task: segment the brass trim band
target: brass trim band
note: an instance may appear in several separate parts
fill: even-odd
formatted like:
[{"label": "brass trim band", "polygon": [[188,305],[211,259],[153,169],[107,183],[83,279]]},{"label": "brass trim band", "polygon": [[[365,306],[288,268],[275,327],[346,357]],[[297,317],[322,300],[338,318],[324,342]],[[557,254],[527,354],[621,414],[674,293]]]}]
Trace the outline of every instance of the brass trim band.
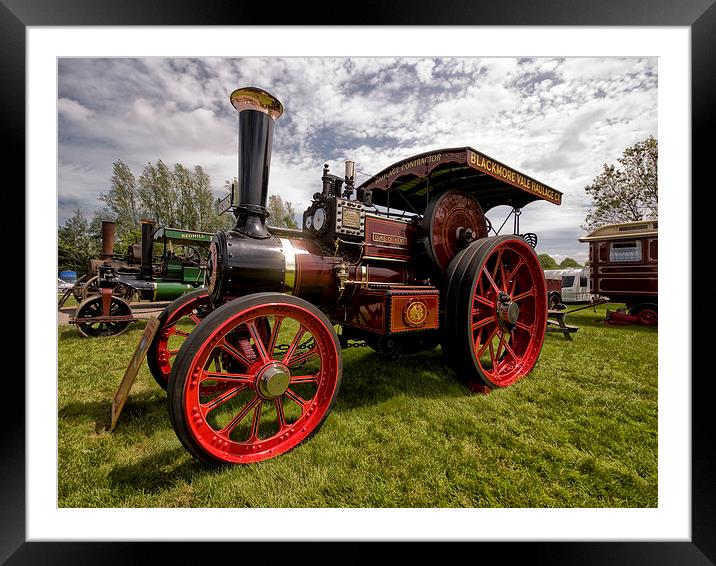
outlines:
[{"label": "brass trim band", "polygon": [[265,90],[253,87],[247,87],[234,90],[230,96],[231,103],[239,113],[244,110],[254,110],[262,112],[268,115],[275,120],[283,114],[283,107],[280,101]]},{"label": "brass trim band", "polygon": [[289,294],[293,294],[295,288],[296,272],[296,250],[289,239],[279,238],[284,256],[285,265],[284,278],[284,287],[288,288],[284,291]]}]

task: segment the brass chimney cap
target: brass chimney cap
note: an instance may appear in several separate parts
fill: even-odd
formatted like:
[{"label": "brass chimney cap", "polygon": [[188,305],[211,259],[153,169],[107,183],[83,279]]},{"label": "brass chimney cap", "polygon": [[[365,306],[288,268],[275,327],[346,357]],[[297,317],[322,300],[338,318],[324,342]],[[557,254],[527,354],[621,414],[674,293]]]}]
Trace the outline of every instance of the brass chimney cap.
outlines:
[{"label": "brass chimney cap", "polygon": [[231,104],[240,112],[247,109],[260,111],[267,114],[275,120],[281,116],[283,112],[283,106],[279,100],[271,94],[264,90],[256,87],[245,87],[234,90],[230,96]]}]

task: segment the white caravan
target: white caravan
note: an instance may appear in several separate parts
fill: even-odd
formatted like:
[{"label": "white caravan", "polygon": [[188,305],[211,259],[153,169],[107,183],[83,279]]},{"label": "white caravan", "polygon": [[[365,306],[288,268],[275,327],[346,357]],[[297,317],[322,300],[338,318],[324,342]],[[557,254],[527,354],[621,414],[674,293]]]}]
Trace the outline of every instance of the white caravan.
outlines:
[{"label": "white caravan", "polygon": [[591,292],[590,283],[590,270],[588,266],[584,268],[571,268],[544,270],[545,278],[550,279],[562,279],[562,286],[561,290],[562,302],[566,304],[571,303],[590,302],[594,296]]}]

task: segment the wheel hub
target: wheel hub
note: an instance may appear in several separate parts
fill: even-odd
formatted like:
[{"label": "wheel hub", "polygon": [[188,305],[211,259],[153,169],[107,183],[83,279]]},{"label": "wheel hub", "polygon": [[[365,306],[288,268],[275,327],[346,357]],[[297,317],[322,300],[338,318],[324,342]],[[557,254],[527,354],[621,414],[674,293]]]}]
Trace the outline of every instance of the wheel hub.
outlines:
[{"label": "wheel hub", "polygon": [[283,395],[288,388],[290,380],[290,371],[285,365],[278,362],[273,362],[262,368],[258,373],[256,381],[256,389],[261,396],[267,399],[273,399]]},{"label": "wheel hub", "polygon": [[517,303],[512,301],[510,296],[505,293],[500,293],[497,304],[498,318],[503,327],[509,330],[515,326],[519,318],[519,307]]}]

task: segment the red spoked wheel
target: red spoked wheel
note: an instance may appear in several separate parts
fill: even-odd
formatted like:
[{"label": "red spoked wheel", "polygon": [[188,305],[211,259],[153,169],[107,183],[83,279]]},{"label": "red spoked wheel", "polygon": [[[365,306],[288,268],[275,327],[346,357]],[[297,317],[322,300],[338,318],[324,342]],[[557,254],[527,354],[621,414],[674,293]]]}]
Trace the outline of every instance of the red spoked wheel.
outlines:
[{"label": "red spoked wheel", "polygon": [[547,307],[546,286],[543,273],[536,255],[531,246],[519,237],[499,236],[478,240],[456,256],[448,270],[447,291],[444,306],[444,321],[443,348],[462,381],[469,383],[477,381],[490,388],[509,386],[529,373],[537,362],[546,334]]},{"label": "red spoked wheel", "polygon": [[335,401],[342,376],[342,363],[338,339],[331,323],[316,307],[297,297],[275,293],[258,293],[230,301],[209,314],[186,339],[173,365],[168,391],[171,422],[180,441],[199,460],[209,463],[249,463],[262,461],[287,452],[316,432],[326,419]]},{"label": "red spoked wheel", "polygon": [[147,364],[155,380],[163,389],[167,389],[169,379],[173,361],[185,339],[189,336],[195,326],[208,314],[211,305],[207,289],[199,289],[181,296],[165,307],[158,317],[160,325],[147,351]]}]

